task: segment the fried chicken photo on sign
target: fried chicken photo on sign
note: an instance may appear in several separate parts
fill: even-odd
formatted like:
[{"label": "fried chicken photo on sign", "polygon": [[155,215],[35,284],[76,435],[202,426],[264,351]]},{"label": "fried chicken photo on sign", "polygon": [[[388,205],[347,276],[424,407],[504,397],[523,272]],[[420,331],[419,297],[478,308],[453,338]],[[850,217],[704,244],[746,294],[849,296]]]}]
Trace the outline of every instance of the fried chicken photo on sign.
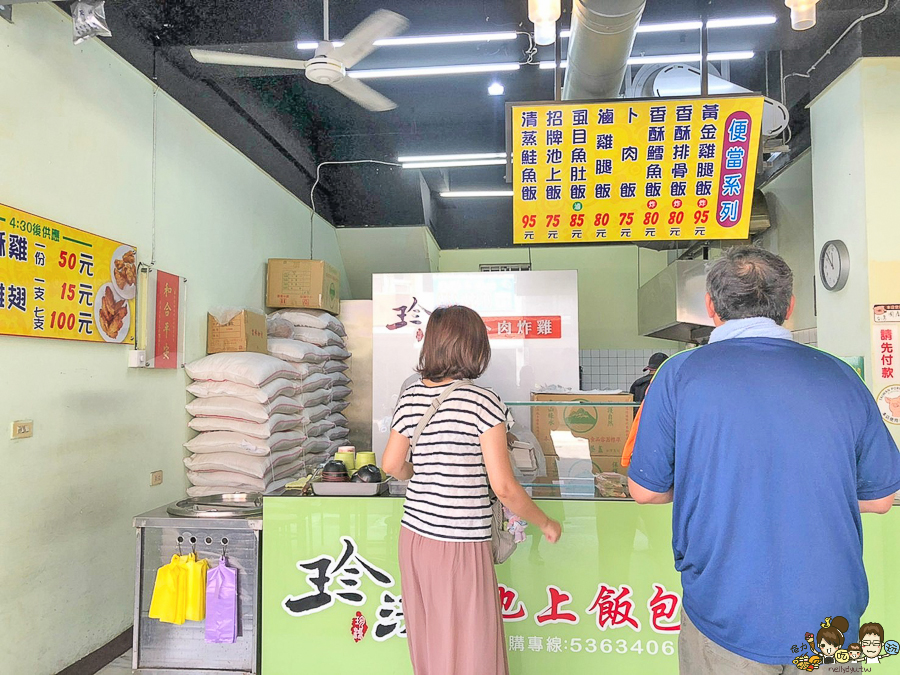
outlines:
[{"label": "fried chicken photo on sign", "polygon": [[102,299],[99,315],[100,319],[100,326],[104,333],[112,339],[116,339],[124,323],[124,319],[127,314],[128,309],[126,300],[116,301],[110,286],[107,286]]},{"label": "fried chicken photo on sign", "polygon": [[136,281],[135,251],[131,250],[124,255],[121,259],[114,260],[114,276],[117,287],[122,290],[129,285],[133,285]]}]

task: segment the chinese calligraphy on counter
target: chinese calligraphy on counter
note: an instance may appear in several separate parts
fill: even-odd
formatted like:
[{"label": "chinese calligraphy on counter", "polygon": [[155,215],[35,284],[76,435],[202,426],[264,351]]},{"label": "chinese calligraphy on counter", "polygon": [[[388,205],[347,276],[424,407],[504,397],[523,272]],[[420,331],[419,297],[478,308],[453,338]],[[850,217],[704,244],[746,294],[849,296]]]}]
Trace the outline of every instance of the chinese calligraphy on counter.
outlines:
[{"label": "chinese calligraphy on counter", "polygon": [[748,235],[763,108],[762,97],[742,96],[711,99],[645,100],[585,104],[557,102],[515,105],[509,107],[512,148],[512,175],[514,190],[514,244],[711,239],[746,239]]}]

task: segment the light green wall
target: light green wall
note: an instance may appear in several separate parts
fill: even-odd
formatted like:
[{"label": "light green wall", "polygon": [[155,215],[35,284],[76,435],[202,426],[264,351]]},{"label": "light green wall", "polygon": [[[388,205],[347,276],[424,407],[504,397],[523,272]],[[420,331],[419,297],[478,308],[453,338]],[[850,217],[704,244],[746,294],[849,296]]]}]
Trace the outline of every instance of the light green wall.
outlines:
[{"label": "light green wall", "polygon": [[336,232],[341,254],[348,272],[350,286],[353,299],[372,299],[372,275],[382,273],[425,273],[438,271],[438,265],[440,250],[429,228],[425,226],[394,227],[338,228]]},{"label": "light green wall", "polygon": [[815,302],[816,253],[814,249],[812,177],[812,153],[806,152],[794,161],[783,171],[761,188],[767,199],[773,226],[759,237],[758,243],[783,257],[794,273],[794,292],[796,299],[795,312],[784,324],[791,330],[802,330],[816,327]]},{"label": "light green wall", "polygon": [[[811,114],[816,252],[831,238],[845,241],[850,258],[848,283],[842,291],[829,292],[818,282],[818,333],[820,346],[834,353],[853,356],[864,355],[866,379],[875,397],[899,379],[873,378],[873,370],[880,367],[881,346],[880,327],[873,323],[872,305],[900,303],[900,230],[897,223],[896,184],[900,166],[897,155],[900,138],[900,58],[861,58],[810,105]],[[900,426],[889,424],[893,436],[900,443]]]},{"label": "light green wall", "polygon": [[[603,246],[571,246],[531,248],[532,270],[578,270],[580,349],[628,349],[673,348],[677,343],[638,336],[637,328],[637,288],[664,268],[667,260],[667,254],[625,245]],[[525,248],[508,249],[442,250],[440,256],[440,272],[477,272],[480,264],[529,262],[529,250]],[[640,281],[638,271],[640,255]]]},{"label": "light green wall", "polygon": [[[817,255],[825,241],[840,239],[846,243],[850,256],[850,273],[846,286],[840,292],[830,292],[817,280],[818,304],[818,338],[820,347],[833,353],[850,356],[869,355],[869,317],[868,248],[866,222],[867,218],[863,83],[863,62],[859,61],[833,83],[810,106],[812,141],[812,166],[815,222],[815,248]],[[870,358],[866,358],[866,372],[871,368]]]},{"label": "light green wall", "polygon": [[[155,202],[158,266],[188,278],[187,359],[205,354],[205,311],[215,304],[262,306],[266,257],[306,257],[309,253],[309,209],[162,92],[157,95],[157,181],[155,201],[152,191],[154,85],[97,40],[73,47],[71,19],[49,3],[16,5],[14,26],[0,20],[0,175],[0,202],[138,246],[140,260],[150,261],[152,210]],[[0,337],[0,454],[3,464],[1,484],[7,511],[0,521],[0,673],[53,674],[108,641],[131,624],[134,556],[133,515],[184,496],[183,442],[188,438],[184,371],[139,372],[127,369],[126,347]],[[315,253],[343,269],[332,227],[318,222]],[[11,442],[6,431],[15,419],[34,419],[35,438]],[[149,472],[163,469],[164,485],[151,489]]]}]

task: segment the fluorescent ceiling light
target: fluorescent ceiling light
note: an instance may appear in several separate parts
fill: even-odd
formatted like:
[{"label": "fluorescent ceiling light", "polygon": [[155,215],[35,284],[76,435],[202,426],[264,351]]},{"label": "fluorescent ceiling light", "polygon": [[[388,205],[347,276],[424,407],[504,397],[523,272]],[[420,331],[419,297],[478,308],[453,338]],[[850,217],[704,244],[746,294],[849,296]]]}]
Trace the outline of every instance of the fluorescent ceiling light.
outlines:
[{"label": "fluorescent ceiling light", "polygon": [[[776,23],[777,17],[773,15],[753,16],[725,18],[707,20],[707,24],[710,29],[720,28],[741,27],[764,25],[770,25]],[[639,24],[636,33],[677,32],[693,30],[701,30],[702,22],[698,20],[648,24]],[[560,38],[570,38],[571,30],[567,29],[560,32]]]},{"label": "fluorescent ceiling light", "polygon": [[520,70],[520,63],[513,63],[474,64],[464,65],[437,66],[367,70],[347,71],[348,76],[358,79],[366,79],[419,76],[429,76],[459,74],[503,72]]},{"label": "fluorescent ceiling light", "polygon": [[[296,44],[296,48],[299,50],[314,50],[318,48],[319,42],[315,41],[298,41]],[[333,41],[332,43],[334,47],[338,47],[344,44],[342,41]]]},{"label": "fluorescent ceiling light", "polygon": [[388,38],[375,41],[375,46],[396,45],[394,46],[409,45],[464,43],[486,41],[506,41],[516,39],[517,35],[513,30],[506,32],[482,33],[438,35],[426,36]]},{"label": "fluorescent ceiling light", "polygon": [[[506,41],[516,39],[517,35],[514,31],[503,32],[458,34],[385,38],[375,41],[374,46],[403,46],[433,44],[445,44],[490,41]],[[313,50],[318,47],[319,41],[298,41],[295,46],[299,50]],[[343,41],[334,41],[333,46],[338,47],[343,45]]]},{"label": "fluorescent ceiling light", "polygon": [[504,158],[500,159],[489,159],[471,160],[449,161],[418,162],[406,163],[401,164],[403,169],[449,168],[503,165],[507,164],[507,159]]},{"label": "fluorescent ceiling light", "polygon": [[506,159],[508,153],[504,152],[497,152],[493,153],[471,153],[451,154],[418,156],[408,156],[398,157],[397,161],[401,163],[426,162],[454,161],[492,159]]},{"label": "fluorescent ceiling light", "polygon": [[708,28],[719,28],[740,27],[764,25],[770,25],[777,22],[777,17],[773,15],[762,15],[751,17],[739,17],[715,19],[708,20]]},{"label": "fluorescent ceiling light", "polygon": [[679,32],[693,30],[699,30],[702,26],[702,21],[689,20],[691,21],[684,21],[660,23],[639,24],[636,30],[637,33]]},{"label": "fluorescent ceiling light", "polygon": [[486,197],[512,197],[514,194],[512,190],[481,190],[477,191],[451,191],[441,192],[439,196],[446,198],[463,198]]},{"label": "fluorescent ceiling light", "polygon": [[[695,53],[682,54],[647,56],[638,56],[630,57],[626,63],[631,65],[682,63],[699,63],[702,55]],[[721,61],[744,60],[755,57],[754,51],[733,51],[731,52],[709,52],[708,61]],[[539,69],[554,69],[554,61],[540,61]],[[567,61],[561,61],[560,68],[567,68]]]}]

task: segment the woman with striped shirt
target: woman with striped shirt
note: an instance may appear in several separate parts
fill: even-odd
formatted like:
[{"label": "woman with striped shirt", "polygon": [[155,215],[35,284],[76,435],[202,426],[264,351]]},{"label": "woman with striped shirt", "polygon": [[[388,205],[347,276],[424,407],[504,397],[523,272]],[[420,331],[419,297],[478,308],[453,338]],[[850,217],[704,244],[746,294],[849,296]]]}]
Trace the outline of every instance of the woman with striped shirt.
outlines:
[{"label": "woman with striped shirt", "polygon": [[434,399],[456,380],[474,380],[482,375],[490,361],[491,351],[486,328],[480,316],[468,307],[454,306],[435,310],[429,320],[419,363],[420,382],[413,383],[401,395],[393,418],[391,434],[383,458],[384,471],[401,480],[409,480],[399,545],[402,594],[411,659],[415,675],[508,675],[508,668],[497,582],[492,561],[489,486],[504,505],[521,518],[539,527],[549,542],[554,543],[560,538],[561,525],[544,514],[514,478],[507,447],[507,409],[494,392],[469,382],[452,391],[422,432],[409,463],[407,457],[410,441],[417,424]]}]

